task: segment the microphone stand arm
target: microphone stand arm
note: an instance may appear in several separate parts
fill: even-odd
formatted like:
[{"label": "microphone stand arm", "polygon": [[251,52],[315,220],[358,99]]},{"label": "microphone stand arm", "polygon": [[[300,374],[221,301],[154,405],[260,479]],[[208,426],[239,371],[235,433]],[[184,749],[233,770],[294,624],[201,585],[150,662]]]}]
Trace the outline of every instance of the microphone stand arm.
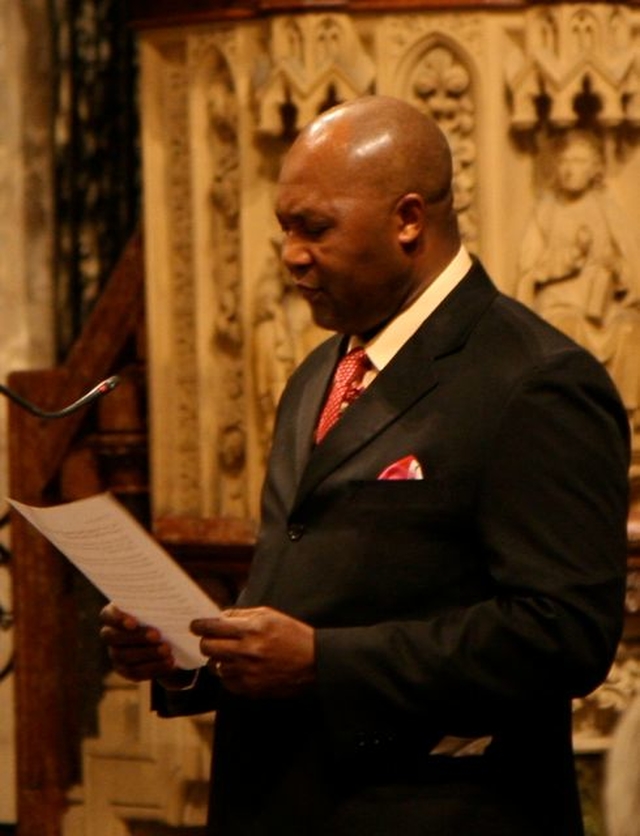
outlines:
[{"label": "microphone stand arm", "polygon": [[0,383],[0,394],[4,395],[36,417],[47,419],[55,419],[64,417],[74,412],[113,390],[118,385],[120,381],[117,376],[111,376],[98,384],[75,401],[62,409],[50,411],[42,409],[26,399],[10,388]]}]

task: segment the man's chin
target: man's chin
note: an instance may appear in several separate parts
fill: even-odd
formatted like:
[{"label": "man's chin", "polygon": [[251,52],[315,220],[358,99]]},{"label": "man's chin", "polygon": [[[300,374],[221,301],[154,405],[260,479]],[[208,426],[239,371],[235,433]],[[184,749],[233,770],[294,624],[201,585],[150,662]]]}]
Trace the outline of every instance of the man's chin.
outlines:
[{"label": "man's chin", "polygon": [[315,304],[309,303],[310,310],[312,319],[315,325],[325,330],[332,331],[340,331],[337,319],[334,314],[321,304]]},{"label": "man's chin", "polygon": [[353,335],[360,334],[362,323],[356,321],[354,317],[347,318],[342,316],[332,307],[326,304],[327,301],[326,296],[319,291],[312,301],[307,295],[305,298],[309,306],[313,322],[318,327],[331,332]]}]

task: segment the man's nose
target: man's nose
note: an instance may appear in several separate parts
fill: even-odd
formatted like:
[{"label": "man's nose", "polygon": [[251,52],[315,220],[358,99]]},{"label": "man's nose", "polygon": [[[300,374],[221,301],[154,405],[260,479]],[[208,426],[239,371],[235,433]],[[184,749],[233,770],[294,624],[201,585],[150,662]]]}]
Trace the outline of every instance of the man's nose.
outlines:
[{"label": "man's nose", "polygon": [[303,271],[312,263],[312,257],[308,248],[298,236],[291,234],[286,234],[283,239],[281,250],[281,257],[284,264],[292,273]]}]

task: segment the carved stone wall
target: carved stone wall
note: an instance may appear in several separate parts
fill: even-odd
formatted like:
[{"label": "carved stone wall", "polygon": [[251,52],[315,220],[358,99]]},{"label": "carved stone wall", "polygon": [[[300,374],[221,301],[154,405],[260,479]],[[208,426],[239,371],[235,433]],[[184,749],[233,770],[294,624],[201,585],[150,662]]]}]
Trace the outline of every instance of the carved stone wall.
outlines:
[{"label": "carved stone wall", "polygon": [[65,816],[63,833],[67,836],[127,836],[159,824],[167,825],[176,836],[193,832],[193,828],[205,822],[212,737],[212,715],[174,720],[159,720],[149,712],[149,685],[130,683],[113,673],[106,680],[106,692],[100,708],[99,725],[107,733],[86,742],[83,748],[83,785],[73,788],[69,796],[69,808]]},{"label": "carved stone wall", "polygon": [[511,124],[514,134],[532,150],[534,203],[520,248],[516,295],[595,354],[609,370],[620,391],[634,431],[636,455],[639,447],[640,417],[640,230],[634,211],[639,170],[638,142],[640,137],[640,68],[638,64],[638,19],[620,4],[535,9],[527,14],[525,31],[512,35],[507,83],[511,101]]}]

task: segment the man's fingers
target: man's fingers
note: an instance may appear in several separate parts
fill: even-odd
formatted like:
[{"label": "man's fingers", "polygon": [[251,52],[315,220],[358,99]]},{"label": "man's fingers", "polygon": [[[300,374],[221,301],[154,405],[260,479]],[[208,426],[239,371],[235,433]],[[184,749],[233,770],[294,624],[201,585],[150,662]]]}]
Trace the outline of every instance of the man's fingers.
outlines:
[{"label": "man's fingers", "polygon": [[204,638],[227,639],[239,639],[243,637],[247,630],[247,623],[248,619],[239,617],[229,618],[222,616],[221,617],[205,619],[196,619],[190,623],[190,628],[193,633]]},{"label": "man's fingers", "polygon": [[125,665],[133,665],[144,664],[149,662],[154,663],[159,661],[163,662],[173,657],[171,648],[166,642],[155,645],[110,645],[108,648],[108,653],[111,659]]},{"label": "man's fingers", "polygon": [[132,615],[121,610],[114,603],[109,603],[100,611],[100,620],[103,625],[110,626],[119,629],[134,630],[140,627],[138,620]]},{"label": "man's fingers", "polygon": [[259,633],[266,629],[280,614],[266,607],[257,607],[255,608],[232,608],[224,610],[220,615],[214,618],[196,619],[191,623],[190,628],[196,635],[212,638],[220,638],[239,639],[251,633]]},{"label": "man's fingers", "polygon": [[117,646],[138,645],[158,645],[162,643],[161,635],[157,629],[150,627],[142,627],[138,626],[129,628],[124,628],[117,626],[108,625],[100,627],[100,636],[103,641],[109,645]]},{"label": "man's fingers", "polygon": [[129,679],[136,681],[140,681],[169,674],[175,669],[175,660],[170,646],[165,641],[158,644],[109,644],[107,650],[114,670]]},{"label": "man's fingers", "polygon": [[235,662],[256,658],[255,652],[253,652],[251,647],[247,647],[239,644],[237,639],[232,640],[204,637],[200,639],[200,646],[201,652],[215,662],[218,661],[226,663]]}]

